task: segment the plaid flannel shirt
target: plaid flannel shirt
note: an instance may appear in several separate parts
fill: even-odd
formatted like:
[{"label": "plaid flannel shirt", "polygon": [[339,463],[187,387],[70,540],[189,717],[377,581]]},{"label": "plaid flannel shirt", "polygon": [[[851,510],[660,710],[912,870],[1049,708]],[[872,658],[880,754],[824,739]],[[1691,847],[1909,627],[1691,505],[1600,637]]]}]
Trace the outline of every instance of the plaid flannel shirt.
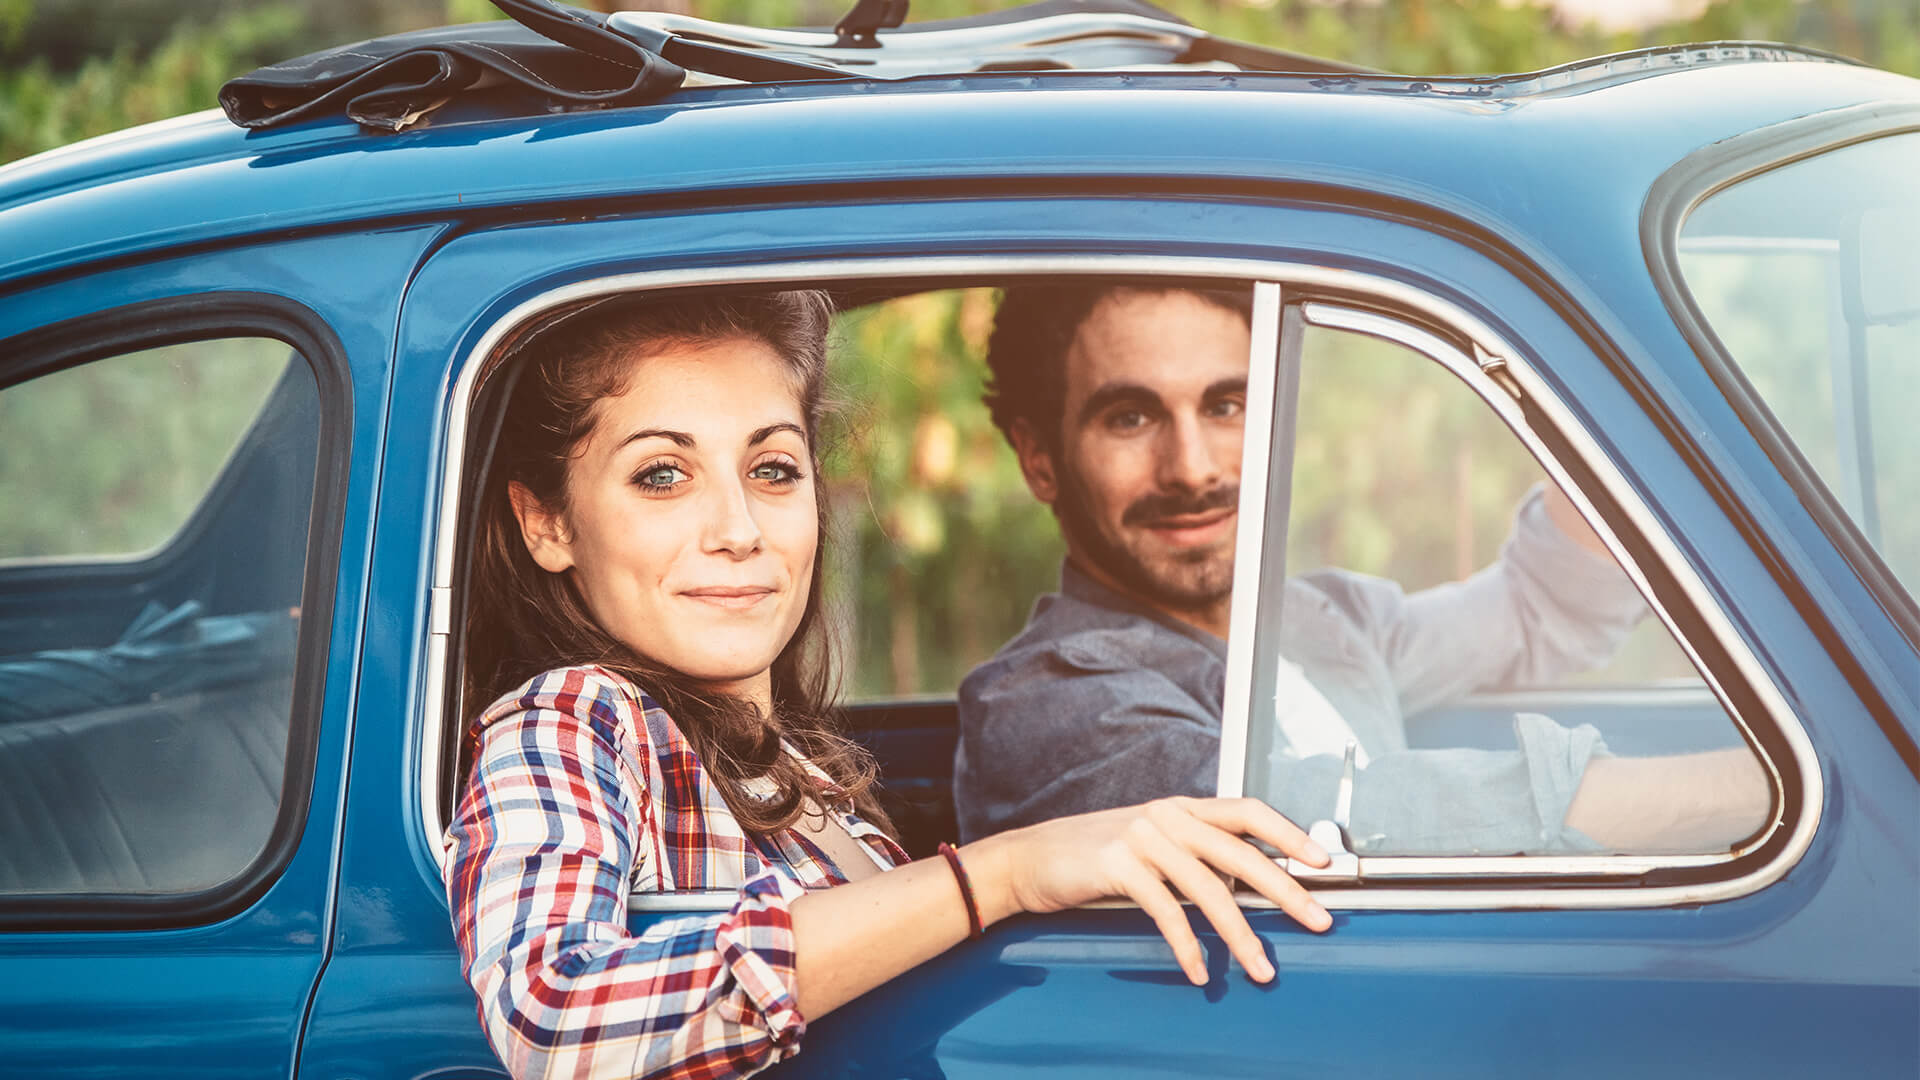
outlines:
[{"label": "plaid flannel shirt", "polygon": [[[683,736],[659,706],[627,681],[599,667],[549,670],[493,705],[480,717],[475,772],[448,829],[447,883],[458,946],[491,1045],[514,1076],[718,1078],[747,1075],[794,1053],[806,1025],[794,1002],[795,948],[788,905],[806,891],[846,880],[819,848],[794,828],[762,839],[748,836],[728,809]],[[737,890],[731,910],[664,920],[633,936],[626,927],[626,899],[635,892]],[[882,868],[907,861],[904,853],[876,827],[848,813],[835,816]],[[824,792],[829,778],[814,769]]]}]

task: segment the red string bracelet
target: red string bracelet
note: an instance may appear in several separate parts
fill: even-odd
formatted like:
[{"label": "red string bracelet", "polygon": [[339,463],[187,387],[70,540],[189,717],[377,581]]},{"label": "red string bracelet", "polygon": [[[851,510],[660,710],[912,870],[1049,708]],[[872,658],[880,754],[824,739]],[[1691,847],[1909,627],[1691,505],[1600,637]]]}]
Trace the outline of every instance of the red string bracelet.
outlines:
[{"label": "red string bracelet", "polygon": [[984,930],[970,882],[956,849],[949,843],[943,842],[938,845],[938,851],[946,860],[957,882],[966,910],[970,926],[969,939],[978,939],[983,936]]}]

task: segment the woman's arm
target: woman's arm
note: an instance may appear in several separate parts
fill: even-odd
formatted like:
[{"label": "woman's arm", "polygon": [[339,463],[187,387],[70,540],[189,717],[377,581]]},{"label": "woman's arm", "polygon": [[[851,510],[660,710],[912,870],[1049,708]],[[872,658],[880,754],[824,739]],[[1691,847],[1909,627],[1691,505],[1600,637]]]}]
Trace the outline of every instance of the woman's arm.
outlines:
[{"label": "woman's arm", "polygon": [[[635,937],[624,926],[630,877],[653,849],[644,779],[627,774],[619,749],[624,691],[587,680],[583,686],[538,681],[506,712],[484,727],[475,772],[451,824],[447,881],[457,942],[490,1042],[513,1075],[620,1076],[684,1071],[691,1075],[731,1075],[768,1065],[797,1046],[806,1022],[963,941],[969,928],[960,892],[945,861],[927,860],[838,888],[807,893],[777,869],[746,882],[730,912],[663,921]],[[1218,872],[1245,880],[1312,929],[1326,929],[1331,919],[1273,860],[1239,837],[1251,835],[1319,866],[1327,858],[1298,828],[1257,800],[1176,799],[1039,824],[970,844],[960,850],[985,924],[1020,911],[1053,911],[1109,896],[1131,896],[1153,917],[1193,982],[1207,979],[1197,941],[1167,883],[1198,904],[1255,979],[1269,980],[1273,970]]]},{"label": "woman's arm", "polygon": [[[1200,908],[1251,977],[1265,983],[1276,974],[1221,875],[1247,883],[1312,931],[1329,928],[1331,916],[1295,881],[1242,837],[1253,836],[1313,865],[1324,865],[1328,856],[1296,826],[1259,800],[1169,798],[1141,805],[1055,820],[979,840],[958,849],[985,925],[1021,912],[1051,912],[1109,897],[1130,897],[1153,919],[1192,983],[1207,982],[1203,953],[1170,884]],[[796,996],[803,1016],[818,1017],[965,940],[970,926],[956,879],[943,860],[925,859],[872,878],[804,896],[791,905],[797,956]]]}]

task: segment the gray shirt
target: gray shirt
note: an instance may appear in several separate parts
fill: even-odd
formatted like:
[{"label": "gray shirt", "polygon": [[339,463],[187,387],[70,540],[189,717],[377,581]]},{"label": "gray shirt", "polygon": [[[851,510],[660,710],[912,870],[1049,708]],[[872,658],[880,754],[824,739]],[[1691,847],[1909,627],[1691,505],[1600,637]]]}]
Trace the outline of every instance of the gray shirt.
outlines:
[{"label": "gray shirt", "polygon": [[[1284,582],[1280,648],[1353,731],[1367,761],[1356,777],[1349,835],[1357,851],[1454,854],[1594,850],[1590,840],[1563,822],[1588,760],[1606,748],[1591,726],[1568,729],[1534,713],[1515,715],[1515,750],[1407,749],[1404,717],[1479,690],[1538,685],[1605,662],[1647,609],[1619,568],[1582,548],[1552,525],[1537,490],[1523,504],[1495,563],[1467,579],[1408,595],[1394,582],[1343,571],[1317,571]],[[1226,642],[1105,588],[1067,565],[1060,592],[1039,598],[1026,628],[961,683],[954,798],[963,840],[1055,817],[1175,795],[1211,795],[1216,791]],[[1300,753],[1277,726],[1267,760],[1250,763],[1247,788],[1302,825],[1331,815],[1342,762],[1337,755]],[[1249,722],[1276,724],[1273,704]]]}]

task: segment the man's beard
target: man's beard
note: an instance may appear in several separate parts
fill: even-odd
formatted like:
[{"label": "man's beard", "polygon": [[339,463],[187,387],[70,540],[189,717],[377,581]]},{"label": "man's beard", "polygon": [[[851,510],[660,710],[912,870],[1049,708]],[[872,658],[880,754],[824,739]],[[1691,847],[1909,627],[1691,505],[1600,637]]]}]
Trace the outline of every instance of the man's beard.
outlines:
[{"label": "man's beard", "polygon": [[[1230,547],[1223,556],[1216,547],[1171,553],[1152,563],[1103,530],[1089,508],[1090,501],[1076,469],[1061,459],[1057,474],[1061,497],[1054,503],[1063,531],[1074,548],[1128,591],[1155,606],[1178,611],[1201,611],[1229,598],[1232,587],[1233,555]],[[1201,513],[1238,506],[1238,485],[1228,484],[1200,493],[1153,493],[1136,500],[1122,513],[1122,526],[1143,526],[1168,517]]]}]

